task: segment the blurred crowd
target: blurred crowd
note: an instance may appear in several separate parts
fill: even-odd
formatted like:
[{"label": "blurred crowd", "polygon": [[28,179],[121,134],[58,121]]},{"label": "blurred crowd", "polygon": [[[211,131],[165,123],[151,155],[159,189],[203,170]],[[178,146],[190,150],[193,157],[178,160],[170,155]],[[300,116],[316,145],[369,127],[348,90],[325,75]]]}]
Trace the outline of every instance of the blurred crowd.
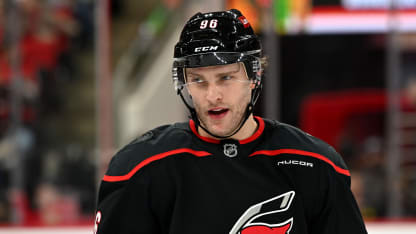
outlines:
[{"label": "blurred crowd", "polygon": [[[403,55],[402,78],[402,88],[399,95],[399,111],[396,125],[392,129],[396,134],[397,143],[391,143],[392,138],[388,136],[389,132],[385,124],[388,119],[387,110],[387,105],[381,111],[373,112],[351,122],[357,126],[349,128],[362,135],[357,137],[358,134],[350,134],[350,138],[355,136],[355,144],[344,139],[340,141],[346,154],[348,161],[353,169],[352,174],[352,185],[363,214],[368,219],[375,219],[389,216],[389,209],[388,205],[394,189],[399,190],[397,200],[402,218],[414,218],[416,214],[416,111],[416,70],[415,66],[416,59],[415,55],[407,57]],[[388,166],[393,163],[388,153],[393,153],[394,159],[397,163],[398,167],[392,184],[388,183],[388,173],[392,173]],[[387,102],[387,96],[384,100]]]},{"label": "blurred crowd", "polygon": [[92,48],[93,32],[93,0],[0,0],[0,223],[10,223],[31,225],[72,223],[81,219],[85,212],[92,212],[94,201],[94,171],[91,165],[86,162],[86,152],[80,145],[74,144],[70,145],[64,144],[51,147],[46,137],[45,123],[51,118],[59,116],[63,99],[67,98],[64,87],[70,82],[77,82],[79,70],[74,59],[74,53]]},{"label": "blurred crowd", "polygon": [[[351,186],[363,215],[368,220],[385,218],[389,217],[389,204],[394,188],[399,191],[397,200],[401,218],[414,218],[416,214],[416,72],[416,53],[403,53],[400,58],[401,64],[401,90],[397,93],[398,105],[397,122],[393,123],[392,131],[396,134],[397,142],[392,144],[388,124],[389,96],[385,89],[368,89],[359,88],[340,91],[317,93],[305,99],[301,116],[301,127],[313,135],[317,136],[329,142],[341,153],[351,172]],[[392,184],[388,183],[388,173],[393,173],[389,168],[395,161],[398,167]],[[393,153],[393,161],[388,156]]]}]

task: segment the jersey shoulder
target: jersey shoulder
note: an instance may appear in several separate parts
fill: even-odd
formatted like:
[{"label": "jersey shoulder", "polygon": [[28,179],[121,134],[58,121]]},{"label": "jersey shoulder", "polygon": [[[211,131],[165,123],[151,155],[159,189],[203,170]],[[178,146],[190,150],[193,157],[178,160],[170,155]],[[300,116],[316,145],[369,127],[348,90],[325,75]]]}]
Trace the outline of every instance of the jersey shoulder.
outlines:
[{"label": "jersey shoulder", "polygon": [[276,121],[267,120],[267,124],[269,125],[272,130],[272,135],[271,139],[278,144],[280,148],[294,149],[303,151],[308,152],[322,156],[326,159],[333,163],[340,168],[347,169],[346,165],[340,154],[330,145],[322,140],[294,126]]},{"label": "jersey shoulder", "polygon": [[141,163],[153,157],[160,155],[167,155],[170,153],[176,153],[179,149],[188,148],[191,141],[192,134],[190,132],[187,123],[177,123],[169,125],[163,125],[148,131],[141,136],[135,139],[118,151],[112,158],[105,176],[119,176],[126,175]]}]

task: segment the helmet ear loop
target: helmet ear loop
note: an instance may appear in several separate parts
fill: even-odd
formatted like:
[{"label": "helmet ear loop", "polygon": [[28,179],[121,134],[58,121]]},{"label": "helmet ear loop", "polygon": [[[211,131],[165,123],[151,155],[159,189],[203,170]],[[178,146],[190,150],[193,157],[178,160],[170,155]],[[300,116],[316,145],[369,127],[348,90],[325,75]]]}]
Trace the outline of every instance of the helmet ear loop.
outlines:
[{"label": "helmet ear loop", "polygon": [[[184,88],[186,88],[188,90],[187,95],[188,95],[190,100],[192,100],[192,96],[189,91],[188,87],[184,87],[187,85],[185,85],[187,79],[186,77],[186,73],[184,70],[182,73],[183,80],[182,84],[176,84],[177,95],[178,95],[181,97],[182,101],[190,112],[191,116],[189,117],[194,120],[197,124],[199,124],[199,120],[197,116],[195,108],[189,103],[188,102],[184,96],[183,91]],[[175,80],[179,80],[178,78]]]},{"label": "helmet ear loop", "polygon": [[262,79],[264,67],[262,59],[258,59],[254,61],[253,60],[252,66],[253,64],[252,70],[253,68],[253,82],[255,85],[255,86],[252,91],[251,98],[251,102],[252,108],[253,108],[259,97],[262,89]]},{"label": "helmet ear loop", "polygon": [[195,109],[186,99],[182,91],[185,88],[188,90],[187,92],[190,100],[192,100],[192,96],[190,92],[189,91],[188,87],[185,87],[185,84],[187,80],[186,73],[184,70],[182,74],[183,76],[183,83],[179,89],[177,94],[180,96],[183,102],[187,108],[189,110],[190,114],[189,118],[192,119],[197,127],[199,126],[212,135],[211,133],[202,126],[201,125],[199,118]]},{"label": "helmet ear loop", "polygon": [[[184,69],[183,74],[184,80],[184,84],[186,84],[187,78],[185,68]],[[190,99],[192,100],[192,96],[190,91],[188,87],[189,86],[184,87],[186,88]]]},{"label": "helmet ear loop", "polygon": [[[188,109],[190,113],[190,115],[189,117],[195,122],[198,127],[199,124],[199,117],[198,119],[197,114],[195,108],[194,108],[188,103],[183,95],[182,91],[183,87],[182,88],[182,89],[178,91],[178,94],[181,98],[183,102]],[[190,96],[189,94],[190,98],[191,100],[192,98],[191,94]]]}]

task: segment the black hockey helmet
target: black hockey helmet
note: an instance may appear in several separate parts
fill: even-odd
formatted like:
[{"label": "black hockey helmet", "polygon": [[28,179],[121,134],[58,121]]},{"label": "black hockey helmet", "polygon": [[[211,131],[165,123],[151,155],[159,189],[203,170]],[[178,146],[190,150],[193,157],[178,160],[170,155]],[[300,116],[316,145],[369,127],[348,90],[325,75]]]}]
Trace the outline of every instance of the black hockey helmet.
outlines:
[{"label": "black hockey helmet", "polygon": [[260,42],[246,18],[237,9],[233,9],[226,11],[203,13],[197,13],[187,22],[181,33],[179,42],[176,44],[174,52],[173,77],[176,87],[180,89],[182,84],[186,82],[183,68],[187,68],[230,64],[239,62],[243,62],[249,78],[261,81],[261,64],[260,59],[262,55],[262,51]]},{"label": "black hockey helmet", "polygon": [[231,64],[241,62],[243,63],[248,77],[255,85],[251,95],[251,100],[247,108],[246,115],[239,128],[230,136],[215,136],[205,129],[211,135],[218,138],[226,138],[231,136],[239,130],[252,112],[253,107],[260,93],[262,82],[262,51],[261,44],[258,38],[247,19],[243,16],[241,12],[235,9],[226,11],[204,13],[198,13],[191,17],[184,27],[180,36],[180,40],[176,45],[174,51],[174,58],[172,74],[175,87],[177,94],[181,96],[185,104],[191,112],[191,116],[194,121],[199,124],[198,118],[191,102],[186,100],[183,93],[186,80],[185,68],[189,68]]}]

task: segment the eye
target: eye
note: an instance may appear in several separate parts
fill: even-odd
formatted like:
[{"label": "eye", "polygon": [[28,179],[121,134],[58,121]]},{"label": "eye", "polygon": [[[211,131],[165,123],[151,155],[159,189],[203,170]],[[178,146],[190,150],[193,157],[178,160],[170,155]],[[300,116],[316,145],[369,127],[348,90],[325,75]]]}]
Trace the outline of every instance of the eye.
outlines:
[{"label": "eye", "polygon": [[190,87],[192,87],[205,88],[207,85],[207,81],[200,77],[196,76],[195,77],[191,77],[189,80],[189,83],[186,84]]},{"label": "eye", "polygon": [[193,83],[200,83],[204,81],[199,77],[193,77],[189,80]]},{"label": "eye", "polygon": [[224,81],[233,79],[234,78],[230,75],[224,75],[226,76],[222,76],[221,79],[222,80]]}]

